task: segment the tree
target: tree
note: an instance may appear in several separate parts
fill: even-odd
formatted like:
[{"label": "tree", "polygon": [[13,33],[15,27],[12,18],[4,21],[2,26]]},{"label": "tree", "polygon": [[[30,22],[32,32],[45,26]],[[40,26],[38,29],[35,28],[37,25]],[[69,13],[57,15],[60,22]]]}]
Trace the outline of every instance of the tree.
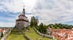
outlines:
[{"label": "tree", "polygon": [[31,20],[30,25],[31,27],[39,25],[38,24],[38,18],[37,20],[34,16],[30,18],[32,19]]},{"label": "tree", "polygon": [[64,24],[58,23],[54,24],[50,24],[47,26],[50,26],[52,28],[59,29],[57,28],[61,29],[65,28],[66,29],[71,29],[73,25]]},{"label": "tree", "polygon": [[39,32],[44,33],[44,34],[48,31],[46,30],[48,27],[42,23],[39,25]]}]

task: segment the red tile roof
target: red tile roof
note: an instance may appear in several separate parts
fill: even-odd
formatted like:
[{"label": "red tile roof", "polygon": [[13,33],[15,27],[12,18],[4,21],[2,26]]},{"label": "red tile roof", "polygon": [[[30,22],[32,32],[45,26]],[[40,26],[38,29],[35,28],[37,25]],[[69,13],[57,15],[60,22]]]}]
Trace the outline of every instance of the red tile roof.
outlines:
[{"label": "red tile roof", "polygon": [[3,32],[5,30],[1,29],[0,28],[0,32]]},{"label": "red tile roof", "polygon": [[61,40],[73,40],[73,30],[71,29],[54,29],[50,28],[48,29],[52,31],[52,35],[60,39]]}]

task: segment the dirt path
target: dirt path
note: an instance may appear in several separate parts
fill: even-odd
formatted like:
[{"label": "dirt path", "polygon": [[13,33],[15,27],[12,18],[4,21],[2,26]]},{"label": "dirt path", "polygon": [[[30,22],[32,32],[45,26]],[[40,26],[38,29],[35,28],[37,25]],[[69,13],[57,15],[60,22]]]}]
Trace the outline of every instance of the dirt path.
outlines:
[{"label": "dirt path", "polygon": [[0,39],[2,40],[6,40],[7,36],[11,33],[11,30],[8,34],[4,35],[5,36]]}]

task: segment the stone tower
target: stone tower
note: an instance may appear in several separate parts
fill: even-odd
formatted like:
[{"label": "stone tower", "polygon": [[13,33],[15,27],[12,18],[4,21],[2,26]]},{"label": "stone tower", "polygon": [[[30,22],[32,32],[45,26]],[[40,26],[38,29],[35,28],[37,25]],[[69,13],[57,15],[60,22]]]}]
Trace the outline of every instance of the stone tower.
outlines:
[{"label": "stone tower", "polygon": [[18,35],[23,35],[24,39],[26,37],[24,32],[25,32],[27,27],[29,26],[29,22],[26,16],[25,15],[25,10],[24,8],[22,12],[18,17],[18,19],[16,19],[16,23],[14,28],[12,29],[10,34],[15,34],[15,36]]},{"label": "stone tower", "polygon": [[18,19],[16,19],[16,23],[15,27],[19,29],[24,29],[24,28],[29,26],[29,22],[26,16],[25,15],[25,9],[23,9],[23,11],[18,17]]}]

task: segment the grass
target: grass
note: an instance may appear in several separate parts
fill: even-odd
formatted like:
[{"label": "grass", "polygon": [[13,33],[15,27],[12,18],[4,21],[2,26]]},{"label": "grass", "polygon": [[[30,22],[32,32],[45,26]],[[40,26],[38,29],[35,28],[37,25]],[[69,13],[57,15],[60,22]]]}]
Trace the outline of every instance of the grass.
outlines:
[{"label": "grass", "polygon": [[[32,40],[41,40],[39,39],[44,40],[51,40],[51,39],[44,37],[41,36],[36,33],[33,29],[34,28],[29,28],[29,30],[24,32],[25,34],[25,35],[29,36]],[[18,34],[17,32],[12,32],[14,33],[10,32],[12,33],[8,36],[7,40],[26,40],[26,38],[24,38],[22,34]]]},{"label": "grass", "polygon": [[31,39],[36,40],[40,40],[38,39],[45,40],[52,40],[49,38],[43,37],[37,34],[33,29],[34,28],[29,28],[29,31],[26,31],[25,34],[29,36]]},{"label": "grass", "polygon": [[12,31],[8,37],[7,36],[7,40],[26,40],[26,38],[24,38],[22,34],[19,32],[18,33],[18,29],[14,28],[16,29],[12,30]]},{"label": "grass", "polygon": [[1,36],[0,39],[1,40]]},{"label": "grass", "polygon": [[7,39],[8,40],[25,40],[27,39],[22,36],[24,35],[19,34],[21,35],[11,34],[10,34]]}]

